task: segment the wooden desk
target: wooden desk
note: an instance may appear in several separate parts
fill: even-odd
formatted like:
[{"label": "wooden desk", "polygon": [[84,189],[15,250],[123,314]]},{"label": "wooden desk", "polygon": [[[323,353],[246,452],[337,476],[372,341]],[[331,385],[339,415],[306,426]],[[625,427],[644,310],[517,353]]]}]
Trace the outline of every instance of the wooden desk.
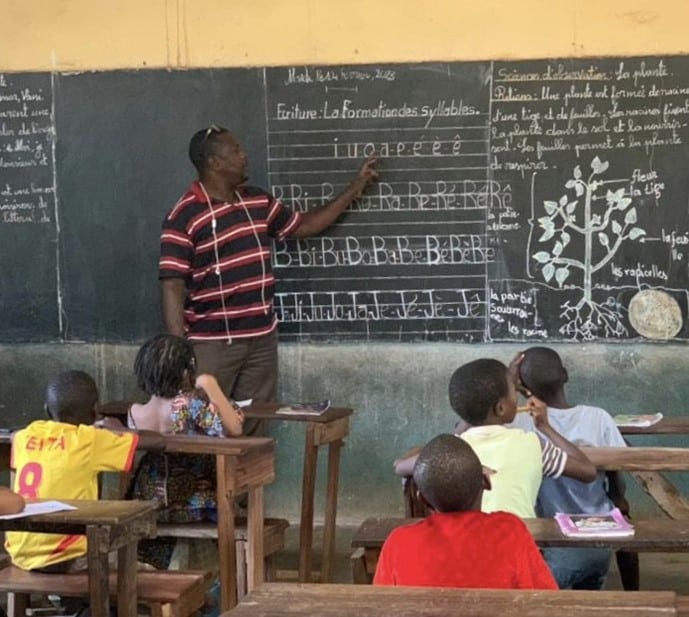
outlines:
[{"label": "wooden desk", "polygon": [[274,452],[274,440],[269,438],[222,438],[197,435],[165,435],[165,451],[194,454],[213,454],[216,459],[217,489],[217,516],[219,563],[221,590],[221,609],[226,610],[237,604],[236,576],[234,497],[243,493],[248,493],[247,525],[247,586],[249,591],[264,581],[264,549],[263,545],[264,505],[263,487],[275,479]]},{"label": "wooden desk", "polygon": [[506,617],[588,617],[599,614],[608,617],[624,617],[633,616],[664,617],[677,614],[677,598],[675,592],[561,591],[496,590],[396,587],[381,587],[357,585],[304,585],[269,583],[263,585],[247,596],[238,606],[222,617],[359,617],[363,615],[368,617],[413,616],[438,617],[456,616],[469,617],[494,617],[498,615]]},{"label": "wooden desk", "polygon": [[[637,470],[629,472],[643,489],[655,502],[665,514],[674,519],[689,520],[689,503],[677,490],[675,486],[657,471],[647,470]],[[689,417],[684,416],[680,417],[665,417],[653,426],[645,428],[631,427],[620,427],[621,433],[626,436],[661,435],[682,435],[689,434]]]},{"label": "wooden desk", "polygon": [[[274,440],[269,438],[222,438],[199,435],[165,435],[165,451],[195,454],[210,454],[216,456],[218,520],[218,542],[221,591],[221,608],[226,611],[237,603],[237,594],[235,573],[236,563],[234,536],[234,497],[243,493],[249,493],[247,516],[247,586],[249,590],[264,581],[263,539],[264,503],[263,486],[274,480]],[[11,435],[0,433],[0,448],[11,449]]]},{"label": "wooden desk", "polygon": [[[634,522],[635,536],[606,538],[570,538],[561,533],[554,519],[550,518],[523,519],[538,547],[599,548],[620,549],[651,552],[689,552],[689,522],[664,519],[640,520]],[[364,521],[354,534],[351,545],[364,551],[364,567],[369,579],[373,576],[384,541],[395,528],[422,520],[418,518],[403,518],[369,518]]]},{"label": "wooden desk", "polygon": [[664,417],[657,423],[650,427],[619,427],[620,432],[624,435],[658,435],[689,434],[689,416],[683,416],[679,417]]},{"label": "wooden desk", "polygon": [[111,551],[118,549],[117,587],[117,605],[119,617],[137,617],[136,573],[137,569],[137,543],[140,538],[155,536],[156,524],[155,512],[158,504],[147,501],[69,501],[64,502],[76,506],[76,510],[65,511],[14,519],[0,519],[0,530],[68,534],[85,534],[88,542],[87,560],[88,564],[90,604],[93,617],[109,617],[109,569],[108,556]]},{"label": "wooden desk", "polygon": [[321,416],[299,415],[281,415],[273,412],[281,405],[272,403],[253,405],[245,409],[246,417],[273,421],[296,421],[305,423],[305,446],[303,466],[302,497],[300,528],[299,571],[299,582],[307,582],[311,581],[313,538],[315,485],[319,446],[328,445],[328,469],[320,582],[328,582],[331,575],[335,544],[336,518],[339,476],[340,454],[344,438],[349,434],[352,409],[346,408],[330,408]]}]

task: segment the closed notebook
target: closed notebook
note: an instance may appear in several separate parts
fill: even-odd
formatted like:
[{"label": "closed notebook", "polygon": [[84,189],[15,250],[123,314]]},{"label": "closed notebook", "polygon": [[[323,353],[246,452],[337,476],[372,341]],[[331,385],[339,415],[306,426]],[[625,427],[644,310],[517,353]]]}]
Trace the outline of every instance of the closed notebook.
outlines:
[{"label": "closed notebook", "polygon": [[330,400],[324,400],[320,401],[307,403],[299,403],[283,406],[275,411],[276,414],[285,415],[308,415],[317,416],[322,414],[330,408]]},{"label": "closed notebook", "polygon": [[619,414],[614,416],[613,419],[618,427],[638,427],[643,428],[652,426],[658,422],[663,418],[663,414],[659,412],[655,413],[643,414]]},{"label": "closed notebook", "polygon": [[563,534],[569,537],[591,538],[596,537],[621,537],[634,535],[634,528],[624,517],[618,508],[616,508],[607,513],[599,514],[573,514],[557,513],[554,518]]}]

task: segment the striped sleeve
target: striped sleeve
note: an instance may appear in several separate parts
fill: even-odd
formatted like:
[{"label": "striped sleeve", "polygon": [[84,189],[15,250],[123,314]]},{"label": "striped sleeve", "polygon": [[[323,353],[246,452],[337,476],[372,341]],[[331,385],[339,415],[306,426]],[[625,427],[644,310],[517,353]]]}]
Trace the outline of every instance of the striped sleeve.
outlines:
[{"label": "striped sleeve", "polygon": [[163,223],[160,246],[159,278],[185,277],[191,273],[194,250],[193,243],[181,221],[181,217],[169,215]]},{"label": "striped sleeve", "polygon": [[542,460],[542,473],[544,477],[557,478],[561,476],[564,471],[565,466],[567,462],[568,456],[566,452],[560,448],[554,445],[549,440],[541,440]]},{"label": "striped sleeve", "polygon": [[291,235],[300,226],[302,218],[301,214],[288,208],[277,199],[271,197],[267,218],[269,235],[279,240],[283,240]]}]

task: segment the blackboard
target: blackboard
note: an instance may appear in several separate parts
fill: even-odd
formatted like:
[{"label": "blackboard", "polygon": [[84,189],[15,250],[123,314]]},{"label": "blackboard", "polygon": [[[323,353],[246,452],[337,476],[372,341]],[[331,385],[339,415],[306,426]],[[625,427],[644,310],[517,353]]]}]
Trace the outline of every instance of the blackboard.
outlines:
[{"label": "blackboard", "polygon": [[[213,122],[233,128],[250,153],[251,182],[267,188],[295,209],[311,208],[344,188],[364,157],[375,150],[380,156],[380,182],[322,237],[276,245],[274,264],[279,283],[276,299],[283,341],[394,340],[492,341],[509,340],[639,340],[648,333],[629,317],[629,307],[642,292],[662,290],[683,321],[687,315],[689,232],[689,57],[639,58],[236,69],[115,71],[72,74],[4,74],[0,83],[0,228],[2,277],[0,303],[5,323],[0,340],[138,341],[160,330],[157,275],[158,237],[161,220],[194,175],[185,153],[190,135]],[[681,320],[670,334],[676,340],[688,340],[689,328]]]}]

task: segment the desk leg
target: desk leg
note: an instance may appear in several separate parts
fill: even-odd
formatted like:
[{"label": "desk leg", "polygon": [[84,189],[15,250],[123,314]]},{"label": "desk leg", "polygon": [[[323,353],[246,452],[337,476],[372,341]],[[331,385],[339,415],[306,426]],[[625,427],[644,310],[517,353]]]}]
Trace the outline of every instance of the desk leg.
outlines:
[{"label": "desk leg", "polygon": [[91,524],[87,529],[87,555],[89,592],[91,613],[92,617],[109,617],[109,576],[108,553],[104,536],[105,530]]},{"label": "desk leg", "polygon": [[234,479],[236,464],[236,458],[218,454],[216,455],[217,501],[218,510],[217,514],[219,563],[219,574],[221,586],[221,612],[227,611],[235,606],[237,602],[236,573],[234,506]]},{"label": "desk leg", "polygon": [[118,550],[117,583],[117,607],[118,617],[136,617],[138,613],[137,598],[137,545],[136,540],[128,543]]},{"label": "desk leg", "polygon": [[250,592],[264,581],[264,501],[263,486],[249,490],[247,519],[248,531],[247,570],[247,590]]},{"label": "desk leg", "polygon": [[340,454],[343,443],[341,439],[329,443],[328,468],[326,502],[324,525],[323,547],[320,583],[329,583],[334,555],[335,543],[336,523]]},{"label": "desk leg", "polygon": [[306,432],[302,490],[302,499],[300,529],[299,576],[299,582],[308,583],[311,579],[313,534],[314,502],[315,484],[318,448],[315,444],[313,425],[309,425]]}]

